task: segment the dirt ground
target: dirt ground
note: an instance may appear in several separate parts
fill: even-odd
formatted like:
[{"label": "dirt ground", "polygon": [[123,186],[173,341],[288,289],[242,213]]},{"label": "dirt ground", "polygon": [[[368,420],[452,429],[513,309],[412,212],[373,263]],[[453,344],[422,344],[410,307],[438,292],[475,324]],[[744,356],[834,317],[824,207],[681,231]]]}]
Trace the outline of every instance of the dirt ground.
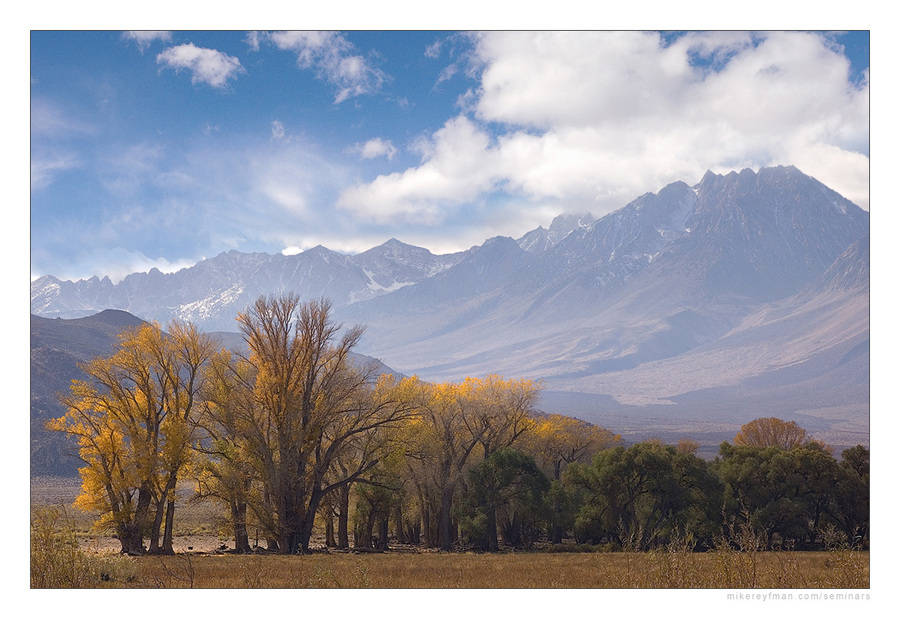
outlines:
[{"label": "dirt ground", "polygon": [[[223,550],[223,545],[228,549],[234,549],[233,540],[224,539],[214,535],[201,535],[174,535],[173,540],[173,549],[178,554],[187,553],[212,554]],[[118,553],[121,549],[120,543],[110,536],[86,535],[79,538],[82,548],[91,553],[102,554]]]},{"label": "dirt ground", "polygon": [[[95,516],[76,509],[73,504],[80,492],[80,480],[76,478],[42,477],[31,478],[31,507],[46,506],[59,506],[65,509],[66,513],[74,525],[80,543],[84,549],[90,552],[103,554],[119,552],[121,548],[120,543],[108,533],[102,533],[91,530]],[[225,532],[218,533],[219,523],[222,519],[218,509],[213,505],[206,504],[198,505],[188,503],[176,517],[175,535],[173,537],[173,548],[176,553],[211,553],[234,548],[234,543]],[[191,493],[191,488],[180,489],[179,495],[186,496]]]}]

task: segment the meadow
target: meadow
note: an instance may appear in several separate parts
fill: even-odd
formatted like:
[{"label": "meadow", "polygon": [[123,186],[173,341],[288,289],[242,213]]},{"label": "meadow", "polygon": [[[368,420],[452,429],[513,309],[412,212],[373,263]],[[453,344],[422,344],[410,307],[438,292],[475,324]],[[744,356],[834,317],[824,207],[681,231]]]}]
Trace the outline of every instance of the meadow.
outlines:
[{"label": "meadow", "polygon": [[533,552],[499,553],[321,553],[300,556],[180,554],[173,556],[126,557],[107,554],[84,556],[92,568],[81,567],[81,574],[93,577],[67,586],[106,588],[183,588],[244,589],[267,588],[478,589],[551,589],[556,588],[643,589],[853,589],[869,587],[869,552],[838,550],[821,552],[722,552],[690,553],[685,551],[560,553]]}]

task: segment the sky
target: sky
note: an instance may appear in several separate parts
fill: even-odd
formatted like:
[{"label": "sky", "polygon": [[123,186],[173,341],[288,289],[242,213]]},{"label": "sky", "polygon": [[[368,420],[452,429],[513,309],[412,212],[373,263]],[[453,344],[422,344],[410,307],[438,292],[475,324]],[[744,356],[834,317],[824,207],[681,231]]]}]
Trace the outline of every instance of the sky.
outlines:
[{"label": "sky", "polygon": [[320,245],[346,253],[360,252],[394,238],[441,253],[464,250],[496,235],[517,237],[564,212],[590,212],[597,218],[673,181],[698,182],[707,169],[716,172],[792,164],[869,210],[869,32],[621,31],[201,31],[30,31],[30,278],[48,274],[67,279],[123,275],[156,267],[168,273],[229,250],[292,254]]}]

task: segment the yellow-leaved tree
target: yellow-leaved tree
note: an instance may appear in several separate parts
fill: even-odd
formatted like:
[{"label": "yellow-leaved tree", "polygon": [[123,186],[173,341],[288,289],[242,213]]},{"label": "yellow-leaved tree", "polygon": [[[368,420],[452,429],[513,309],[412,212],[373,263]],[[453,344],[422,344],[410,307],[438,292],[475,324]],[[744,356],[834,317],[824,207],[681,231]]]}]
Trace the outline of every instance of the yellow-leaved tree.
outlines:
[{"label": "yellow-leaved tree", "polygon": [[[359,480],[378,463],[384,443],[378,435],[408,418],[414,413],[407,382],[387,375],[377,378],[374,366],[361,367],[351,362],[350,353],[364,331],[360,326],[344,330],[330,318],[331,304],[324,300],[301,303],[296,295],[261,297],[248,310],[238,315],[238,322],[250,352],[246,359],[248,382],[241,388],[243,403],[233,410],[238,415],[236,440],[246,459],[255,486],[249,497],[251,508],[268,535],[271,546],[284,554],[307,552],[316,514],[327,495]],[[339,462],[348,467],[340,472]]]},{"label": "yellow-leaved tree", "polygon": [[[99,513],[98,526],[111,526],[124,554],[171,553],[177,482],[180,474],[190,462],[195,432],[197,397],[200,386],[200,369],[215,349],[214,341],[188,323],[171,323],[167,334],[155,322],[126,330],[121,334],[116,352],[110,358],[99,358],[82,365],[88,380],[75,380],[63,400],[67,410],[65,415],[48,423],[48,428],[77,438],[80,458],[86,465],[80,469],[83,491],[75,503],[82,509]],[[144,547],[144,537],[149,536],[149,550]]]},{"label": "yellow-leaved tree", "polygon": [[[418,384],[417,417],[408,432],[408,470],[418,499],[426,545],[450,549],[454,538],[452,516],[453,503],[460,483],[472,463],[477,447],[485,460],[498,450],[512,445],[532,426],[531,415],[540,387],[531,380],[506,379],[492,375],[482,379],[468,378],[460,383]],[[492,544],[496,546],[495,514],[489,512],[487,528]]]},{"label": "yellow-leaved tree", "polygon": [[790,449],[807,443],[811,440],[806,431],[795,422],[789,422],[773,417],[763,417],[744,424],[734,438],[734,444],[738,445],[762,447],[778,447],[784,449]]}]

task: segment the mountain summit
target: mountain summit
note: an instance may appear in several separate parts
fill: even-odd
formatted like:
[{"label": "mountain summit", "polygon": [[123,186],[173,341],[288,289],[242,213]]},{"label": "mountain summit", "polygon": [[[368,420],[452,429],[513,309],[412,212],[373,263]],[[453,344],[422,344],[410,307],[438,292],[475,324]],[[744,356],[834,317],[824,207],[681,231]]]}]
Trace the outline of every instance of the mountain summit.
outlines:
[{"label": "mountain summit", "polygon": [[[229,252],[169,275],[154,271],[130,275],[117,284],[98,278],[67,283],[47,275],[32,283],[32,312],[41,316],[73,318],[112,308],[162,322],[175,318],[192,320],[205,330],[236,331],[234,316],[261,295],[290,290],[304,298],[329,297],[339,320],[367,325],[360,352],[376,357],[403,372],[431,380],[453,380],[492,372],[542,379],[549,402],[586,419],[603,422],[597,415],[652,415],[656,419],[748,420],[761,414],[809,417],[824,426],[855,432],[868,427],[868,355],[854,354],[868,345],[868,213],[791,165],[719,174],[707,172],[697,185],[675,182],[597,220],[588,214],[567,214],[517,239],[496,237],[466,251],[440,256],[394,239],[353,257],[319,247],[291,256]],[[843,358],[841,380],[831,374]]]}]

